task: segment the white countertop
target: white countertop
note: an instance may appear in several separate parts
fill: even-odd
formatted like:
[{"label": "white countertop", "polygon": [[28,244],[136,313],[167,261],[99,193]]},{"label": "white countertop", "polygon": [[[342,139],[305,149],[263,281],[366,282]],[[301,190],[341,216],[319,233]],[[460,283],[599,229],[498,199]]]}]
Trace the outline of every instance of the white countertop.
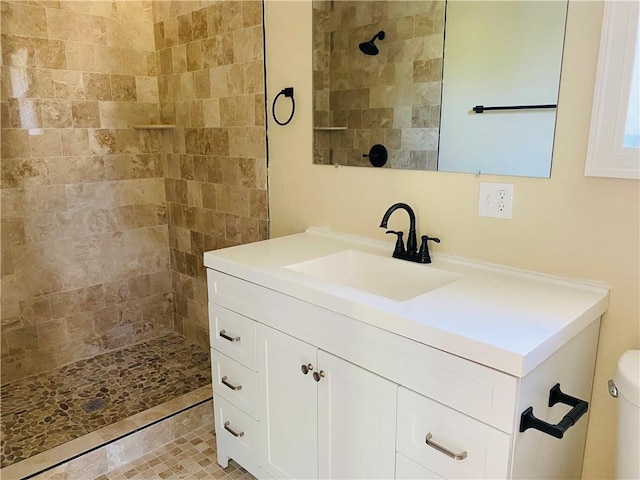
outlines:
[{"label": "white countertop", "polygon": [[394,245],[315,228],[303,233],[204,253],[205,266],[319,306],[416,341],[518,377],[523,377],[606,311],[608,303],[608,287],[601,283],[574,280],[435,254],[430,265],[414,265],[418,268],[432,268],[462,274],[459,280],[405,301],[397,301],[360,290],[322,280],[285,268],[290,265],[346,250],[355,250],[390,258]]}]

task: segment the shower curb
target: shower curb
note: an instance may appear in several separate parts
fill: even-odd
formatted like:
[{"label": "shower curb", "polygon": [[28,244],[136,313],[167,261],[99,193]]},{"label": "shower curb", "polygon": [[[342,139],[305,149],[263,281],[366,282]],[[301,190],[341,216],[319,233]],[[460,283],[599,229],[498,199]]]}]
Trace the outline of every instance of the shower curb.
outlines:
[{"label": "shower curb", "polygon": [[191,392],[118,422],[78,438],[0,470],[0,477],[4,480],[26,480],[31,479],[44,480],[49,478],[92,479],[116,469],[160,447],[197,428],[209,425],[213,428],[212,386],[207,385]]}]

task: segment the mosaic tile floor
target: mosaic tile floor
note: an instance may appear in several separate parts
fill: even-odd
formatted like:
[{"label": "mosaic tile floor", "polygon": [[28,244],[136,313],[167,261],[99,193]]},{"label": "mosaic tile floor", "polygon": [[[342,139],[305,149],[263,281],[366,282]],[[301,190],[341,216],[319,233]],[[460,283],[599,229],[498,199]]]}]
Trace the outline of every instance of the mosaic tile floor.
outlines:
[{"label": "mosaic tile floor", "polygon": [[215,437],[212,425],[196,429],[170,443],[151,452],[128,464],[95,479],[102,480],[185,479],[254,480],[253,476],[233,461],[229,461],[229,466],[224,469],[216,463]]},{"label": "mosaic tile floor", "polygon": [[176,334],[169,334],[144,343],[77,362],[55,370],[6,384],[0,387],[2,402],[1,427],[2,442],[0,458],[0,466],[4,467],[160,404],[211,383],[209,352]]}]

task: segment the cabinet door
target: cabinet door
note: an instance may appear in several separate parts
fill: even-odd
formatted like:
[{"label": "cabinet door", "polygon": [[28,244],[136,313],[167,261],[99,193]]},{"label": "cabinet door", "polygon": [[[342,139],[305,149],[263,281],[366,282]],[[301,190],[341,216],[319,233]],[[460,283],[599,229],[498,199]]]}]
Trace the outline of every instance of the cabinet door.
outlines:
[{"label": "cabinet door", "polygon": [[319,477],[331,479],[394,479],[395,459],[396,406],[397,385],[370,372],[323,351],[318,351],[318,364],[324,374],[318,382],[318,417]]},{"label": "cabinet door", "polygon": [[[257,339],[260,427],[260,449],[261,467],[272,476],[279,479],[290,478],[300,479],[317,478],[317,385],[312,376],[317,364],[317,348],[273,329],[258,324]],[[306,374],[302,373],[301,366],[312,364],[314,369]]]}]

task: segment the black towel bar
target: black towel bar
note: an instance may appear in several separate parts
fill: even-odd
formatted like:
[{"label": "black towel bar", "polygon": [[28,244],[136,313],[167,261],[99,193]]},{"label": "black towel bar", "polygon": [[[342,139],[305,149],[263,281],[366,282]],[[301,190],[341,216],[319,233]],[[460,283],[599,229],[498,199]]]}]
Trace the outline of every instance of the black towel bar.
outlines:
[{"label": "black towel bar", "polygon": [[507,110],[514,110],[537,109],[550,109],[557,108],[557,104],[541,104],[539,105],[528,105],[506,106],[502,106],[486,107],[482,105],[477,105],[472,108],[475,113],[482,113],[486,111]]}]

